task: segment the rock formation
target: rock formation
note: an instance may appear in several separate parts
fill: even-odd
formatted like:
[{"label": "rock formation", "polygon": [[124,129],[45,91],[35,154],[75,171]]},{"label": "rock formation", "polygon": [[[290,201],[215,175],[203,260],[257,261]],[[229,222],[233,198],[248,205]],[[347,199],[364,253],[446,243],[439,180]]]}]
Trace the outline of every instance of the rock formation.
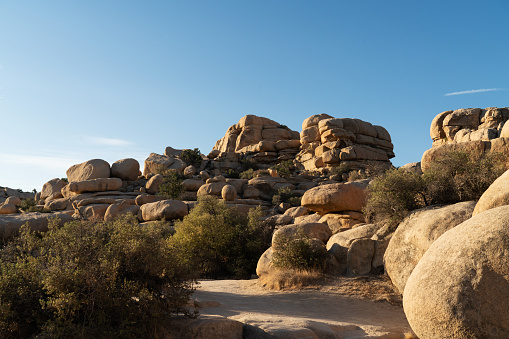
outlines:
[{"label": "rock formation", "polygon": [[509,125],[506,126],[506,121],[509,120],[509,107],[500,108],[489,107],[484,109],[478,108],[471,108],[446,111],[439,114],[433,119],[430,128],[430,135],[433,141],[432,148],[426,151],[422,157],[421,165],[424,171],[429,167],[429,163],[443,154],[449,151],[465,151],[479,157],[487,151],[506,153],[509,151]]},{"label": "rock formation", "polygon": [[212,168],[225,169],[234,169],[239,167],[241,161],[251,161],[260,164],[265,164],[272,165],[285,160],[293,160],[300,148],[299,133],[291,130],[287,127],[267,118],[250,115],[245,115],[237,124],[230,126],[224,137],[217,141],[213,149],[208,156],[212,160],[211,164]]},{"label": "rock formation", "polygon": [[343,162],[353,168],[363,168],[366,161],[375,161],[389,164],[389,159],[394,158],[393,147],[390,136],[385,128],[358,119],[342,118],[335,118],[324,113],[307,118],[303,123],[300,135],[301,149],[295,159],[305,170],[313,170],[337,166]]}]

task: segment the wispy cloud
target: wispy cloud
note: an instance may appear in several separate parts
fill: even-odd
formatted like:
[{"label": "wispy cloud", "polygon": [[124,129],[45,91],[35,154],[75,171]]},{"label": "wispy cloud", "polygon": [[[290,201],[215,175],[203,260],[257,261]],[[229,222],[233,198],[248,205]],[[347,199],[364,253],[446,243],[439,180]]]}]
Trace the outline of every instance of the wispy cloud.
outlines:
[{"label": "wispy cloud", "polygon": [[95,145],[112,146],[119,146],[117,147],[133,145],[133,143],[129,141],[120,139],[116,139],[100,137],[86,137],[85,140],[90,143]]},{"label": "wispy cloud", "polygon": [[499,91],[503,89],[501,88],[485,88],[483,89],[479,89],[462,91],[447,93],[443,95],[445,96],[449,96],[460,95],[478,93],[486,92]]},{"label": "wispy cloud", "polygon": [[64,171],[71,166],[76,163],[81,162],[76,158],[66,158],[45,156],[29,155],[14,154],[4,153],[0,153],[0,158],[2,165],[12,165],[17,166],[22,165],[26,165],[36,171],[39,169],[54,171]]}]

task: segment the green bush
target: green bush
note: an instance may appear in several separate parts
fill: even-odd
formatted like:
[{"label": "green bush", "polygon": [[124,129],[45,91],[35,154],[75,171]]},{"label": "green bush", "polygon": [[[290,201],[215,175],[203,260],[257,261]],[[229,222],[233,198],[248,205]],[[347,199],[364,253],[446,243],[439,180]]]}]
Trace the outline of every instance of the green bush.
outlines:
[{"label": "green bush", "polygon": [[426,206],[440,204],[451,204],[459,202],[479,199],[482,194],[491,184],[497,178],[506,170],[507,155],[496,153],[485,153],[481,158],[476,158],[466,152],[449,152],[430,164],[429,169],[422,175],[400,169],[392,169],[377,177],[372,181],[368,188],[369,197],[364,212],[371,222],[386,221],[393,225],[399,224],[410,211]]},{"label": "green bush", "polygon": [[384,174],[375,178],[368,187],[368,200],[363,212],[371,222],[387,221],[391,224],[395,225],[399,223],[410,211],[427,205],[426,194],[426,185],[421,175],[406,171],[403,169],[391,169]]},{"label": "green bush", "polygon": [[172,247],[179,256],[179,261],[185,265],[199,277],[204,278],[249,278],[255,271],[258,259],[270,245],[272,228],[260,222],[261,209],[252,209],[249,214],[242,213],[233,208],[229,208],[225,203],[211,196],[198,197],[198,203],[184,219],[175,225],[176,231],[175,235],[169,239]]},{"label": "green bush", "polygon": [[323,269],[327,256],[327,252],[325,246],[319,246],[300,229],[295,236],[289,236],[282,234],[277,234],[274,238],[272,263],[276,268],[285,269],[307,270],[308,269]]},{"label": "green bush", "polygon": [[296,194],[288,187],[285,187],[278,189],[277,193],[273,195],[272,200],[272,204],[276,206],[280,205],[279,204],[287,202],[288,204],[289,202],[292,207],[300,206],[301,204],[301,197]]},{"label": "green bush", "polygon": [[227,178],[230,178],[239,179],[241,173],[236,170],[232,169],[228,169],[225,174],[226,179]]},{"label": "green bush", "polygon": [[197,148],[192,149],[194,150],[188,149],[184,149],[181,156],[182,160],[184,160],[187,164],[192,165],[198,168],[201,164],[203,159],[200,150]]},{"label": "green bush", "polygon": [[174,170],[167,170],[162,173],[164,180],[164,182],[159,186],[157,194],[165,197],[169,199],[179,199],[185,191],[184,184],[183,186],[183,181],[186,177]]},{"label": "green bush", "polygon": [[131,216],[108,222],[95,223],[72,221],[59,228],[56,222],[51,222],[47,232],[39,234],[30,231],[28,225],[22,226],[20,235],[0,251],[0,334],[2,338],[26,338],[30,337],[47,338],[148,338],[153,337],[156,329],[172,314],[182,313],[189,314],[185,306],[193,289],[193,280],[188,277],[163,236],[161,227],[140,227],[135,218]]},{"label": "green bush", "polygon": [[277,172],[279,176],[284,177],[289,177],[295,170],[295,166],[292,160],[286,160],[281,162],[274,166],[274,168]]},{"label": "green bush", "polygon": [[239,178],[244,179],[249,179],[247,180],[254,178],[254,170],[251,168],[244,171],[239,174]]}]

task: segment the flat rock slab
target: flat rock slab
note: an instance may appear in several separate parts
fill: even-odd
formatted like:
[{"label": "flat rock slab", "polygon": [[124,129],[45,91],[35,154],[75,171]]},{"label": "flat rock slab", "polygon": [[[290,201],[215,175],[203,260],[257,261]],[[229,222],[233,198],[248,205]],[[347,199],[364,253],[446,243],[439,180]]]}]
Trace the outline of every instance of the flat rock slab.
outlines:
[{"label": "flat rock slab", "polygon": [[48,226],[48,222],[50,218],[59,217],[61,225],[66,222],[74,220],[71,216],[65,214],[57,213],[40,213],[34,212],[32,213],[24,213],[18,214],[4,215],[0,216],[0,239],[4,240],[10,238],[14,236],[18,233],[20,227],[28,222],[30,226],[31,230],[38,231],[46,231]]},{"label": "flat rock slab", "polygon": [[257,280],[200,280],[200,285],[192,297],[201,307],[199,311],[201,315],[210,316],[221,316],[244,323],[244,331],[252,332],[255,336],[261,338],[267,336],[273,338],[319,338],[326,337],[349,338],[376,337],[391,338],[404,338],[403,334],[411,331],[402,308],[385,303],[359,299],[336,293],[313,290],[287,291],[273,291],[267,290],[258,285]]}]

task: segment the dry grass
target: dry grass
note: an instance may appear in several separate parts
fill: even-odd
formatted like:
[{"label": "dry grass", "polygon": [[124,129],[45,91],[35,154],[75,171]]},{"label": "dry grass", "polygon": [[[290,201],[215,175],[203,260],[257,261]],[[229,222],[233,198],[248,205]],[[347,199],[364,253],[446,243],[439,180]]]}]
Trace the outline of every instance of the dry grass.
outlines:
[{"label": "dry grass", "polygon": [[301,270],[279,269],[274,269],[268,274],[264,275],[259,279],[259,283],[264,287],[271,290],[290,290],[301,289],[305,287],[313,287],[319,288],[320,286],[319,281],[323,279],[323,274],[316,270]]}]

